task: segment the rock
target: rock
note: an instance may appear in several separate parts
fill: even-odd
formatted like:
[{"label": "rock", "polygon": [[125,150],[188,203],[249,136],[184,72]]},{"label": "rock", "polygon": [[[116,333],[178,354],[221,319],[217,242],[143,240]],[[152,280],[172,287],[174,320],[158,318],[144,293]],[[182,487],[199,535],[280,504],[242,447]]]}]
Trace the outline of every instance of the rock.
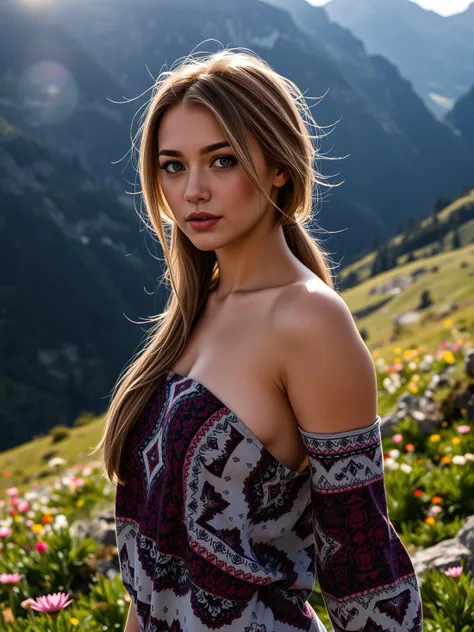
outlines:
[{"label": "rock", "polygon": [[470,378],[474,378],[474,349],[470,349],[466,354],[464,362],[464,369],[466,373]]},{"label": "rock", "polygon": [[463,559],[465,561],[464,568],[466,572],[474,574],[474,515],[467,518],[464,523],[462,528],[458,533],[455,538],[447,539],[433,546],[418,551],[410,555],[417,575],[421,575],[427,568],[435,568],[441,571],[447,570],[449,567],[460,566]]}]

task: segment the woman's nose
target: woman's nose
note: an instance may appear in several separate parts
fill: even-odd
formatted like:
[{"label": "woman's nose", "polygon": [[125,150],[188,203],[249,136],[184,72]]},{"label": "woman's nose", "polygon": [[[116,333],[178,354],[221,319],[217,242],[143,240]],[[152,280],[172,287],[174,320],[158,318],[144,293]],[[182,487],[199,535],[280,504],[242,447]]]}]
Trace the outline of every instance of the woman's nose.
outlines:
[{"label": "woman's nose", "polygon": [[185,197],[187,202],[191,203],[195,203],[201,200],[205,201],[209,199],[210,195],[209,188],[203,176],[197,172],[193,172],[195,173],[190,174],[188,180],[185,192]]}]

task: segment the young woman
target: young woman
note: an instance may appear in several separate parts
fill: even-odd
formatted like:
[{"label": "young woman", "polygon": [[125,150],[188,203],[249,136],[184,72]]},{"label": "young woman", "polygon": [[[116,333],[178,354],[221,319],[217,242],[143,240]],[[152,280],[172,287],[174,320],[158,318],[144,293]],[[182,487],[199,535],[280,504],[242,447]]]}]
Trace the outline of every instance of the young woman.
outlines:
[{"label": "young woman", "polygon": [[325,254],[304,226],[311,213],[314,188],[326,183],[313,167],[317,154],[309,126],[316,125],[299,89],[252,53],[226,49],[198,60],[189,58],[157,81],[142,127],[139,169],[148,218],[163,247],[172,292],[166,310],[155,319],[145,345],[116,383],[101,444],[107,480],[116,482],[116,527],[122,581],[132,600],[126,631],[316,632],[326,630],[307,600],[317,577],[335,631],[422,632],[422,606],[414,567],[387,514],[379,417],[376,408],[376,378],[373,362],[343,299],[335,292]]}]

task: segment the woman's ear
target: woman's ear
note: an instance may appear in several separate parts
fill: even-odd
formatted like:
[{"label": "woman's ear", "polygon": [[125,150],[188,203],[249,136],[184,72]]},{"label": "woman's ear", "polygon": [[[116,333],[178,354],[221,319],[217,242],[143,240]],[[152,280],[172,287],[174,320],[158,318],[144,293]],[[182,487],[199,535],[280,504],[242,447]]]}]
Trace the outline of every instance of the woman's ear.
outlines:
[{"label": "woman's ear", "polygon": [[276,173],[273,180],[273,186],[280,187],[284,185],[288,181],[289,177],[289,173],[287,172],[283,169],[279,167],[278,167],[276,171]]}]

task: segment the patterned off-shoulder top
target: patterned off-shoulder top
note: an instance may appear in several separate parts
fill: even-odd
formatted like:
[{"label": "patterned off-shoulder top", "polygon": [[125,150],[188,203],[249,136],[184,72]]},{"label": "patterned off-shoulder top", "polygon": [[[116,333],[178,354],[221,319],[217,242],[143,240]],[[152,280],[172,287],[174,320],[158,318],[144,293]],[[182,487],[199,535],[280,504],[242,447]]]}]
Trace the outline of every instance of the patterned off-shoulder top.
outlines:
[{"label": "patterned off-shoulder top", "polygon": [[309,457],[309,465],[300,473],[279,462],[232,411],[200,382],[168,370],[128,435],[123,456],[124,485],[117,485],[115,506],[116,534],[122,583],[135,605],[141,632],[327,632],[308,600],[317,577],[334,632],[422,632],[422,606],[415,568],[387,513],[379,416],[369,427],[341,433],[315,434],[299,429]]}]

